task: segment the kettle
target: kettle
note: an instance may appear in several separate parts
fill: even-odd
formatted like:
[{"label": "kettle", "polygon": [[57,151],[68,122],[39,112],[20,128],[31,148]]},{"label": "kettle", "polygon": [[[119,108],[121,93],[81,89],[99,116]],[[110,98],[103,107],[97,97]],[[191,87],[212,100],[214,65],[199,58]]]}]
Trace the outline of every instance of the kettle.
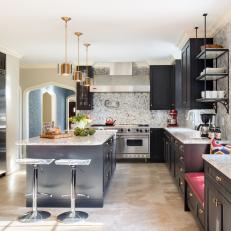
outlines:
[{"label": "kettle", "polygon": [[108,126],[113,126],[116,121],[115,119],[114,121],[112,117],[108,117],[106,120],[106,123],[104,123]]}]

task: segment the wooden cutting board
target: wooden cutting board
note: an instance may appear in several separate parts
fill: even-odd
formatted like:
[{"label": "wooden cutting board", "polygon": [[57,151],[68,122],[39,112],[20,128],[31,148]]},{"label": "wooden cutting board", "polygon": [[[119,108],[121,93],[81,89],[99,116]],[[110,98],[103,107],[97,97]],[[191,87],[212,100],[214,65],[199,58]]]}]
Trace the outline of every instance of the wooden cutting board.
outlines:
[{"label": "wooden cutting board", "polygon": [[69,133],[55,134],[44,134],[44,133],[40,135],[40,138],[56,139],[65,138],[69,138],[74,136],[74,134],[73,133]]}]

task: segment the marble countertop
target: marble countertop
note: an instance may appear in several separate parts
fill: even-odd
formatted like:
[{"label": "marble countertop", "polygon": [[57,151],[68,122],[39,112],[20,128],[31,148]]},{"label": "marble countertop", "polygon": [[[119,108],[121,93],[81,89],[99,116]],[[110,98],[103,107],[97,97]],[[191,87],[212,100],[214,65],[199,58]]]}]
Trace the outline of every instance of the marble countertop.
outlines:
[{"label": "marble countertop", "polygon": [[231,155],[207,155],[205,154],[201,156],[203,159],[214,167],[230,179],[231,179]]},{"label": "marble countertop", "polygon": [[69,138],[51,139],[36,137],[31,138],[23,140],[16,141],[16,145],[22,145],[20,146],[29,145],[42,145],[40,146],[47,145],[51,145],[70,146],[92,146],[101,145],[107,141],[108,139],[116,134],[117,130],[97,130],[95,134],[91,136],[82,137],[78,136],[74,136]]},{"label": "marble countertop", "polygon": [[[167,131],[177,139],[184,144],[209,144],[211,143],[210,139],[206,138],[202,138],[200,135],[200,132],[189,128],[177,127],[173,127],[175,128],[165,128],[166,132]],[[221,140],[220,143],[228,144],[230,142],[226,140]]]}]

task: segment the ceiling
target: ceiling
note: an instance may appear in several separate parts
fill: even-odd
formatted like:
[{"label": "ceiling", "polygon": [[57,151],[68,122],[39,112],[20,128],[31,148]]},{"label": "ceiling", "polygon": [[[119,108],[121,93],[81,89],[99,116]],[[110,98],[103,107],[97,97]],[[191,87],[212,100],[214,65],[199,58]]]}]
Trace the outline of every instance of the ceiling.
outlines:
[{"label": "ceiling", "polygon": [[[0,0],[1,9],[0,22],[1,33],[0,38],[0,47],[6,48],[22,56],[21,63],[24,65],[44,65],[53,64],[63,61],[64,53],[64,25],[60,18],[62,16],[68,16],[73,17],[68,26],[68,52],[70,61],[75,62],[77,55],[77,42],[74,32],[79,31],[84,33],[80,42],[89,42],[93,44],[89,49],[89,53],[92,62],[122,61],[159,60],[169,58],[172,54],[175,58],[180,56],[180,51],[177,45],[180,39],[185,33],[194,34],[193,27],[199,25],[201,35],[203,31],[203,20],[202,13],[208,12],[208,20],[209,30],[231,7],[231,0],[162,0],[160,1],[152,0],[55,0]],[[81,59],[84,60],[84,51],[82,47],[81,52]]]}]

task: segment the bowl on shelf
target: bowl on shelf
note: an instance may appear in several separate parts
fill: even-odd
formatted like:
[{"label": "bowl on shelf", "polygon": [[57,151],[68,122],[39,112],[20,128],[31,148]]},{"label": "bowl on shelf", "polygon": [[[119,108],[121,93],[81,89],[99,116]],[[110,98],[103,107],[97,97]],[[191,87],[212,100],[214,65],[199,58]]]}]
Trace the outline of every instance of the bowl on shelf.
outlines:
[{"label": "bowl on shelf", "polygon": [[209,49],[214,48],[216,49],[223,48],[223,46],[218,44],[205,44],[207,45],[202,45],[201,48],[201,50],[204,50],[206,48],[211,48]]}]

